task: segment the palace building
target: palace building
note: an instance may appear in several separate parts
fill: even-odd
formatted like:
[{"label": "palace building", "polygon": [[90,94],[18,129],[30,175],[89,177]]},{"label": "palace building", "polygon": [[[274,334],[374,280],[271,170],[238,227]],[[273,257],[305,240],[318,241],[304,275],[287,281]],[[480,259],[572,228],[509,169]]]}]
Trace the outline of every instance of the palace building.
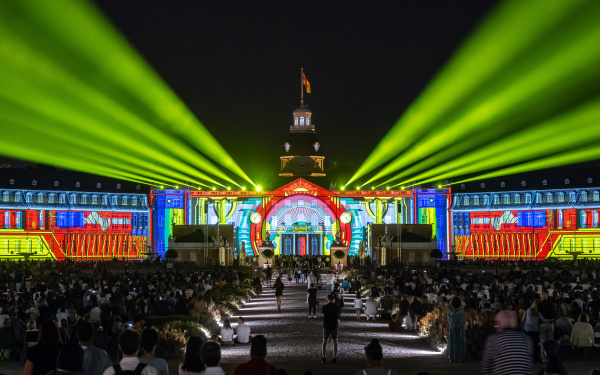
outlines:
[{"label": "palace building", "polygon": [[403,190],[343,190],[327,185],[325,158],[309,108],[302,104],[293,114],[288,136],[283,142],[280,170],[272,173],[281,181],[274,189],[262,191],[246,191],[178,189],[145,189],[133,183],[88,175],[80,181],[75,172],[3,169],[0,175],[0,260],[39,259],[99,260],[116,258],[137,259],[164,254],[170,249],[176,250],[180,259],[196,261],[202,264],[230,264],[242,254],[257,256],[268,247],[277,255],[321,255],[329,257],[340,250],[346,255],[371,257],[380,265],[400,262],[404,264],[432,262],[430,254],[433,249],[441,250],[445,259],[454,256],[461,258],[545,259],[549,257],[564,259],[600,257],[600,190],[589,178],[585,187],[576,187],[567,180],[563,186],[549,188],[544,180],[540,188],[528,189],[525,183],[507,188],[504,182],[490,192],[485,186],[457,187],[453,193],[449,188],[415,188]]}]

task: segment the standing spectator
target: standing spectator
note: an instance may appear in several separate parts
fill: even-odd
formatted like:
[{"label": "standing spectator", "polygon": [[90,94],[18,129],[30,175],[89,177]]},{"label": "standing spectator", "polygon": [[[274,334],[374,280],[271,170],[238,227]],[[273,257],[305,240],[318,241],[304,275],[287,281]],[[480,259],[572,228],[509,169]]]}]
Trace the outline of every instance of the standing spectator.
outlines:
[{"label": "standing spectator", "polygon": [[10,318],[3,318],[3,325],[0,329],[0,348],[5,349],[9,349],[10,353],[10,357],[15,358],[21,345],[17,338],[15,331],[10,326]]},{"label": "standing spectator", "polygon": [[104,371],[103,375],[112,375],[119,374],[125,371],[135,371],[141,375],[159,375],[153,367],[140,362],[138,355],[141,340],[140,336],[136,331],[129,329],[122,331],[119,337],[119,349],[122,353],[123,357],[119,363],[108,368]]},{"label": "standing spectator", "polygon": [[[316,289],[317,283],[317,277],[313,274],[315,273],[311,273],[308,277],[308,287],[307,289],[311,288],[313,285]],[[308,297],[309,297],[307,293],[307,304],[308,302]]]},{"label": "standing spectator", "polygon": [[364,347],[365,353],[365,358],[369,368],[357,371],[355,375],[379,375],[383,374],[392,375],[397,375],[397,373],[390,369],[386,369],[382,367],[383,354],[381,345],[377,339],[372,339],[368,345]]},{"label": "standing spectator", "polygon": [[145,328],[141,335],[141,342],[142,354],[140,357],[140,362],[149,365],[155,369],[159,375],[169,375],[169,372],[167,363],[164,359],[155,357],[155,350],[158,343],[158,332],[153,329]]},{"label": "standing spectator", "polygon": [[[539,316],[539,328],[540,342],[543,344],[545,341],[554,339],[554,320],[555,312],[553,304],[548,299],[548,293],[542,292],[540,296],[540,302],[538,306]],[[541,358],[545,359],[546,354],[544,350],[541,350]]]},{"label": "standing spectator", "polygon": [[327,275],[325,275],[325,280],[324,280],[326,287],[326,292],[327,294],[331,294],[333,291],[334,286],[334,282],[335,276],[330,272],[332,271],[328,271]]},{"label": "standing spectator", "polygon": [[331,294],[328,297],[328,304],[324,305],[322,309],[323,318],[323,325],[324,329],[323,333],[322,356],[322,363],[325,364],[326,360],[327,345],[329,337],[331,336],[333,343],[333,364],[337,363],[336,355],[337,357],[337,347],[338,325],[340,314],[339,308],[334,304],[335,296]]},{"label": "standing spectator", "polygon": [[294,273],[292,268],[288,267],[289,268],[286,268],[287,279],[288,281],[288,285],[291,286],[291,282],[293,278],[293,273]]},{"label": "standing spectator", "polygon": [[279,373],[277,369],[272,365],[266,362],[267,348],[267,339],[262,335],[257,335],[252,339],[250,351],[250,355],[251,359],[247,362],[239,365],[234,369],[233,375],[278,375]]},{"label": "standing spectator", "polygon": [[461,300],[458,296],[454,296],[450,302],[450,308],[448,311],[448,325],[449,323],[447,353],[449,362],[462,362],[465,360],[466,346],[464,329],[465,325],[464,313]]},{"label": "standing spectator", "polygon": [[76,335],[83,350],[83,375],[100,375],[112,364],[105,351],[90,344],[93,334],[93,329],[92,324],[86,321],[82,321],[79,325],[76,331]]},{"label": "standing spectator", "polygon": [[267,282],[267,286],[271,287],[271,280],[273,272],[269,265],[267,265],[267,267],[265,271]]},{"label": "standing spectator", "polygon": [[200,355],[200,351],[203,344],[202,338],[197,336],[191,336],[188,340],[184,357],[184,361],[179,365],[179,375],[198,375],[202,374],[205,369],[205,367]]},{"label": "standing spectator", "polygon": [[318,291],[314,283],[309,284],[310,288],[307,291],[307,298],[309,306],[309,315],[308,313],[309,319],[311,316],[311,311],[312,313],[313,318],[316,318],[316,310]]},{"label": "standing spectator", "polygon": [[277,307],[278,312],[279,311],[281,310],[281,306],[282,296],[284,288],[284,283],[282,282],[280,277],[277,277],[275,282],[274,284]]},{"label": "standing spectator", "polygon": [[567,372],[562,362],[558,356],[559,349],[559,345],[556,341],[552,340],[547,340],[542,343],[547,360],[542,370],[543,374],[550,374],[567,375]]},{"label": "standing spectator", "polygon": [[201,350],[201,358],[206,368],[204,371],[203,375],[225,375],[225,373],[221,367],[219,366],[221,358],[221,348],[219,344],[212,341],[208,341],[202,345]]},{"label": "standing spectator", "polygon": [[24,373],[24,375],[46,375],[48,372],[56,369],[56,360],[62,346],[60,339],[58,328],[51,320],[45,320],[41,326],[37,345],[31,347],[28,353]]},{"label": "standing spectator", "polygon": [[362,306],[363,303],[361,294],[360,290],[358,291],[357,291],[354,302],[354,307],[356,311],[356,318],[357,320],[361,320]]},{"label": "standing spectator", "polygon": [[533,356],[534,362],[538,362],[540,357],[539,338],[539,312],[537,308],[537,301],[534,301],[529,309],[528,308],[525,314],[524,313],[523,327],[527,335],[531,338],[533,346]]},{"label": "standing spectator", "polygon": [[409,309],[409,303],[407,299],[406,295],[403,294],[399,303],[399,314],[400,320],[404,320],[406,317],[408,313]]},{"label": "standing spectator", "polygon": [[251,330],[249,326],[245,323],[244,318],[240,316],[237,320],[238,324],[236,328],[236,331],[237,335],[236,340],[238,344],[245,344],[249,343],[250,339],[250,334]]},{"label": "standing spectator", "polygon": [[496,314],[495,321],[496,333],[488,337],[485,343],[482,361],[482,373],[492,375],[530,375],[532,372],[532,355],[533,347],[530,339],[524,334],[515,330],[517,326],[517,319],[514,313],[505,309]]},{"label": "standing spectator", "polygon": [[253,287],[254,285],[255,294],[256,292],[257,297],[260,297],[262,293],[262,283],[260,279],[261,278],[257,276],[254,280]]}]

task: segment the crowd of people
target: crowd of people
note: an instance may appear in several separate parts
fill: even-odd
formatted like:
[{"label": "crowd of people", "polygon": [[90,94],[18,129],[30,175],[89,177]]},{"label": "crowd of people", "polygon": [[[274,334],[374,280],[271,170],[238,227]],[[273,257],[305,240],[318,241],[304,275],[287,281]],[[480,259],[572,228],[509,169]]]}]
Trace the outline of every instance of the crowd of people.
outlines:
[{"label": "crowd of people", "polygon": [[[535,362],[544,362],[547,369],[565,374],[559,355],[561,344],[590,349],[594,347],[595,332],[600,332],[600,296],[598,292],[600,262],[586,261],[575,265],[563,262],[483,261],[442,262],[433,267],[404,267],[372,269],[340,269],[322,270],[319,265],[293,261],[275,268],[268,267],[255,275],[254,287],[259,296],[264,286],[275,288],[276,306],[280,311],[286,283],[306,284],[309,317],[316,318],[319,286],[327,297],[321,309],[324,332],[321,362],[326,363],[328,340],[333,342],[333,364],[337,359],[337,329],[345,295],[353,296],[356,319],[386,319],[390,332],[415,331],[419,320],[435,306],[448,312],[448,344],[446,352],[451,363],[466,361],[465,315],[469,309],[496,317],[496,334],[489,337],[485,347],[482,365],[486,372],[491,373],[507,359],[496,354],[519,347],[521,356],[512,356],[511,366],[530,366]],[[63,372],[80,365],[78,361],[60,362],[64,355],[81,357],[81,369],[86,374],[111,375],[126,371],[137,371],[138,375],[168,375],[167,363],[154,355],[159,340],[155,330],[148,329],[134,337],[128,328],[149,316],[193,315],[211,304],[211,289],[239,283],[240,276],[232,269],[203,270],[195,268],[172,270],[161,267],[150,267],[145,272],[135,271],[114,272],[110,269],[83,263],[0,263],[0,348],[11,348],[13,357],[25,361],[25,375],[45,374],[58,368]],[[236,337],[228,319],[224,320],[220,335],[205,342],[199,337],[189,338],[186,358],[180,367],[180,374],[186,375],[194,373],[217,374],[220,356],[220,347],[235,344],[250,345],[251,361],[233,374],[249,373],[259,367],[268,373],[273,370],[266,363],[266,338],[259,335],[252,338],[243,317],[239,317]],[[123,358],[117,367],[111,366],[109,341],[116,343]],[[368,361],[380,367],[379,342],[370,343]],[[91,369],[90,362],[103,364]]]}]

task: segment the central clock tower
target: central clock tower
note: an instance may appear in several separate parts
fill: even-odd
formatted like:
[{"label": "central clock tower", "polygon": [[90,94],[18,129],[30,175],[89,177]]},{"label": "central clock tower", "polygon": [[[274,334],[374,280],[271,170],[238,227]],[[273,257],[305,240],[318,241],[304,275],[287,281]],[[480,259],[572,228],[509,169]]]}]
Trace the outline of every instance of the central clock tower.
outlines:
[{"label": "central clock tower", "polygon": [[281,170],[278,176],[291,177],[322,177],[326,176],[324,169],[324,158],[320,143],[315,134],[315,127],[312,121],[312,113],[306,105],[302,104],[299,108],[293,111],[293,122],[289,129],[290,133],[283,144],[283,154],[280,158],[281,160]]}]

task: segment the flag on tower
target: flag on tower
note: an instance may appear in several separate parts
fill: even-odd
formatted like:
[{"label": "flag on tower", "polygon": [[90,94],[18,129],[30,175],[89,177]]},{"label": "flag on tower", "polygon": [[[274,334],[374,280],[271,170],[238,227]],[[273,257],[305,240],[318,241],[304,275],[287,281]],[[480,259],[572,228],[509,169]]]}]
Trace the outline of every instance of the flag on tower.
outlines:
[{"label": "flag on tower", "polygon": [[306,93],[310,93],[311,92],[310,85],[310,84],[305,75],[303,73],[303,83],[306,89]]}]

